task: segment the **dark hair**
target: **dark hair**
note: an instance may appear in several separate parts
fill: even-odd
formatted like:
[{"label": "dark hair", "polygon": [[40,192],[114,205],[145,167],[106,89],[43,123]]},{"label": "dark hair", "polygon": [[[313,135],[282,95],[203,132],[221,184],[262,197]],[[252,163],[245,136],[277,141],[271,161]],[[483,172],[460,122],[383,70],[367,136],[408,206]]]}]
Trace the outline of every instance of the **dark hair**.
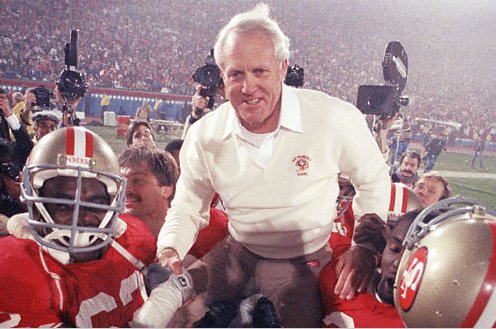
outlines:
[{"label": "dark hair", "polygon": [[169,142],[168,142],[164,148],[164,150],[170,153],[174,152],[175,151],[180,151],[181,148],[183,144],[183,140],[181,139],[174,139]]},{"label": "dark hair", "polygon": [[[120,167],[137,166],[141,166],[145,164],[157,180],[160,186],[173,186],[175,192],[175,186],[179,175],[178,168],[173,157],[169,153],[157,148],[152,148],[144,146],[140,146],[136,147],[132,146],[124,150],[124,152],[120,155],[118,160]],[[170,202],[174,196],[174,191],[169,199]]]},{"label": "dark hair", "polygon": [[148,128],[150,130],[153,140],[155,140],[155,137],[153,133],[153,130],[149,122],[144,120],[134,120],[129,126],[126,133],[126,138],[127,146],[131,145],[133,141],[133,136],[135,132],[138,128],[140,126],[144,126]]},{"label": "dark hair", "polygon": [[421,163],[421,157],[419,153],[415,150],[408,150],[407,152],[403,153],[403,154],[400,159],[400,164],[402,163],[405,157],[407,157],[417,159],[418,165],[419,167]]}]

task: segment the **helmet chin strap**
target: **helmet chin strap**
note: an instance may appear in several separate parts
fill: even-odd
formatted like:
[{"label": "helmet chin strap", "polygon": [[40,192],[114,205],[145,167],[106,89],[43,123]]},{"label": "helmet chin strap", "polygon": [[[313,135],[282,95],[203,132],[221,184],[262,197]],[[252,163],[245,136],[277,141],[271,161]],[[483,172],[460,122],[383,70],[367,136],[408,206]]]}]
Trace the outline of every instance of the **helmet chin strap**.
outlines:
[{"label": "helmet chin strap", "polygon": [[71,249],[71,247],[76,248],[82,248],[90,246],[94,243],[99,239],[105,240],[106,235],[102,233],[92,232],[75,232],[73,236],[70,230],[64,229],[58,229],[54,228],[53,231],[44,237],[43,240],[49,241],[53,241],[55,240]]}]

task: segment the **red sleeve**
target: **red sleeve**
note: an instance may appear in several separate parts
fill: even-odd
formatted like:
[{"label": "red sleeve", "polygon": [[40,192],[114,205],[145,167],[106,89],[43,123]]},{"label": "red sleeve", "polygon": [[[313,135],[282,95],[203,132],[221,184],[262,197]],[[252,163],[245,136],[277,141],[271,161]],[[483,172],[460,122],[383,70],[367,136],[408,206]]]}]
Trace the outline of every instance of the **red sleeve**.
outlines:
[{"label": "red sleeve", "polygon": [[209,225],[205,228],[201,230],[195,243],[190,250],[189,253],[197,258],[201,258],[206,254],[213,248],[215,244],[223,240],[227,233],[228,219],[227,215],[223,212],[215,208],[210,208],[210,216]]},{"label": "red sleeve", "polygon": [[39,247],[33,240],[21,239],[11,236],[0,239],[0,327],[38,327],[45,326],[50,327],[63,324],[60,314],[59,294],[54,281],[43,269],[39,256]]},{"label": "red sleeve", "polygon": [[118,217],[127,224],[126,233],[115,241],[120,243],[124,247],[135,257],[142,261],[147,266],[154,262],[156,254],[156,240],[151,231],[145,223],[138,218],[128,214],[122,214]]}]

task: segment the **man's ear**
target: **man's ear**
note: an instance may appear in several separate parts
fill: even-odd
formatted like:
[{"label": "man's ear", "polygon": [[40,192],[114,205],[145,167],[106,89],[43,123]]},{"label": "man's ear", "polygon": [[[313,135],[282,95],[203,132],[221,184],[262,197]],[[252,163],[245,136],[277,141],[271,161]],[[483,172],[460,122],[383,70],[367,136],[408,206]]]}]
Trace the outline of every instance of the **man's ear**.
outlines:
[{"label": "man's ear", "polygon": [[281,81],[284,81],[285,78],[287,73],[288,65],[288,61],[289,60],[285,59],[281,62],[281,68],[280,77]]},{"label": "man's ear", "polygon": [[162,195],[165,199],[169,199],[174,193],[174,186],[172,185],[170,186],[164,186],[160,189],[162,189]]}]

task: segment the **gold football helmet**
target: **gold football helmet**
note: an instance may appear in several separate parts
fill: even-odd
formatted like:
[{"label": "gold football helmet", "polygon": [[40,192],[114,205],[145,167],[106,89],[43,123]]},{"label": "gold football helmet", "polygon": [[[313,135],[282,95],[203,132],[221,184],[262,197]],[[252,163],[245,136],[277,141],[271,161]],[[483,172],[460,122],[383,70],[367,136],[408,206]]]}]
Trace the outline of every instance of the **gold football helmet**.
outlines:
[{"label": "gold football helmet", "polygon": [[[401,261],[395,283],[395,305],[407,327],[493,327],[496,321],[496,211],[484,208],[474,201],[454,197],[438,202],[423,210],[411,225],[404,242],[406,249]],[[438,215],[427,223],[426,216],[433,213]]]},{"label": "gold football helmet", "polygon": [[[94,133],[82,127],[69,127],[56,130],[48,134],[33,148],[23,171],[23,180],[21,186],[21,197],[27,204],[29,215],[29,223],[35,240],[46,247],[73,253],[92,251],[101,249],[111,242],[115,223],[118,215],[124,209],[125,191],[125,180],[119,176],[119,168],[117,159],[112,149],[103,139]],[[42,196],[40,190],[46,181],[59,176],[77,177],[77,185],[74,199]],[[83,178],[93,178],[103,183],[110,198],[109,204],[81,201],[82,182]],[[64,205],[72,210],[72,223],[67,225],[55,223],[46,206],[48,204]],[[105,215],[97,227],[78,224],[80,210],[83,208],[92,211],[105,211]]]}]

